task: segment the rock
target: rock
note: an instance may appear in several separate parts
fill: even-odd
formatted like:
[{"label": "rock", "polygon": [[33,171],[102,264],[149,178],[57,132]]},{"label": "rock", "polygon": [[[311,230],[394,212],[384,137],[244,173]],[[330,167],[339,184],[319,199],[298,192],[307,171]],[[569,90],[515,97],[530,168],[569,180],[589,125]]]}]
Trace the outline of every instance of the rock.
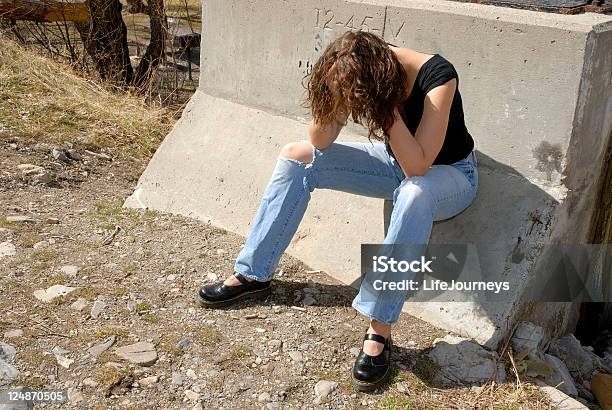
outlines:
[{"label": "rock", "polygon": [[331,393],[335,391],[338,387],[338,383],[334,381],[320,380],[316,384],[314,388],[315,396],[315,404],[319,404]]},{"label": "rock", "polygon": [[184,378],[181,373],[177,372],[173,372],[172,374],[171,383],[173,387],[177,387],[182,386],[184,382]]},{"label": "rock", "polygon": [[208,272],[206,277],[208,282],[216,282],[218,279],[218,275],[216,273],[212,272]]},{"label": "rock", "polygon": [[104,301],[97,299],[99,300],[94,301],[93,305],[90,312],[90,316],[95,319],[97,319],[102,312],[106,306],[106,304]]},{"label": "rock", "polygon": [[10,223],[35,223],[36,221],[35,219],[28,216],[22,215],[10,215],[6,217],[6,221]]},{"label": "rock", "polygon": [[95,157],[109,161],[113,160],[112,159],[112,157],[104,153],[100,152],[94,152],[86,150],[87,153],[95,156]]},{"label": "rock", "polygon": [[124,359],[134,364],[137,364],[143,366],[150,366],[156,362],[158,358],[157,352],[154,345],[148,342],[138,342],[133,344],[121,347],[115,350],[115,354]]},{"label": "rock", "polygon": [[67,392],[68,398],[68,400],[72,403],[79,403],[83,401],[84,400],[84,396],[83,395],[80,391],[75,388],[69,388]]},{"label": "rock", "polygon": [[270,401],[271,397],[271,395],[267,392],[262,392],[258,397],[258,402],[266,402]]},{"label": "rock", "polygon": [[191,338],[187,337],[183,337],[179,342],[178,341],[176,347],[182,350],[185,350],[192,342]]},{"label": "rock", "polygon": [[530,356],[535,357],[542,358],[542,347],[544,339],[544,330],[543,328],[532,323],[523,321],[519,323],[511,339],[511,345],[514,352],[517,353],[527,352]]},{"label": "rock", "polygon": [[69,158],[76,161],[80,161],[82,160],[82,156],[74,149],[68,149],[66,153]]},{"label": "rock", "polygon": [[0,243],[0,257],[7,257],[14,256],[16,253],[16,248],[14,244],[13,245],[10,241],[7,241]]},{"label": "rock", "polygon": [[54,181],[54,175],[47,171],[40,173],[33,176],[32,181],[36,184],[49,184]]},{"label": "rock", "polygon": [[54,224],[52,225],[58,224],[60,223],[60,219],[53,217],[47,217],[45,220],[46,223],[49,224]]},{"label": "rock", "polygon": [[84,383],[82,384],[88,387],[95,388],[100,384],[98,382],[90,378],[85,378],[82,383]]},{"label": "rock", "polygon": [[38,173],[44,171],[45,169],[44,167],[32,164],[26,163],[22,164],[20,164],[16,167],[21,171],[22,175],[26,176]]},{"label": "rock", "polygon": [[470,387],[470,390],[476,393],[478,393],[482,392],[485,388],[486,387],[485,385],[481,386],[475,385]]},{"label": "rock", "polygon": [[315,296],[321,295],[321,291],[315,287],[306,287],[301,290],[306,294],[309,294]]},{"label": "rock", "polygon": [[70,159],[65,151],[61,149],[57,148],[53,148],[51,153],[53,157],[57,160],[68,163],[70,162]]},{"label": "rock", "polygon": [[71,265],[65,265],[67,266],[62,266],[60,269],[61,272],[69,276],[74,277],[77,275],[80,270],[81,269],[77,266]]},{"label": "rock", "polygon": [[159,376],[150,376],[139,380],[138,383],[143,387],[152,387],[159,382]]},{"label": "rock", "polygon": [[595,402],[596,400],[592,393],[581,385],[582,384],[575,384],[575,386],[578,392],[576,399],[583,403],[584,403],[584,401],[580,399],[585,399],[589,402]]},{"label": "rock", "polygon": [[188,369],[186,373],[187,377],[194,380],[197,379],[197,375],[193,369]]},{"label": "rock", "polygon": [[51,353],[59,355],[63,355],[70,354],[70,351],[59,346],[54,346],[52,350],[51,349]]},{"label": "rock", "polygon": [[33,249],[37,250],[46,248],[49,246],[49,242],[45,240],[38,242],[33,245]]},{"label": "rock", "polygon": [[[24,397],[32,391],[30,388],[23,386],[19,387],[14,387],[9,390],[4,389],[0,390],[0,410],[34,410],[34,404],[32,400],[28,401],[29,400],[10,400],[9,392],[13,392],[17,394],[17,397]],[[1,131],[1,125],[0,128]]]},{"label": "rock", "polygon": [[598,372],[595,372],[592,377],[591,384],[591,389],[594,395],[597,399],[600,405],[604,409],[612,409],[612,375]]},{"label": "rock", "polygon": [[292,360],[296,362],[303,362],[303,353],[299,351],[290,351],[288,353]]},{"label": "rock", "polygon": [[359,355],[360,351],[360,349],[356,347],[354,347],[349,350],[349,351],[351,355],[355,357]]},{"label": "rock", "polygon": [[316,299],[312,296],[308,294],[303,298],[302,304],[303,303],[304,306],[312,306],[316,304],[317,303]]},{"label": "rock", "polygon": [[46,303],[50,303],[54,299],[57,297],[64,296],[75,290],[76,288],[64,286],[65,285],[54,285],[45,290],[41,289],[34,291],[34,296],[38,299]]},{"label": "rock", "polygon": [[547,396],[551,403],[553,408],[557,410],[588,410],[588,408],[578,401],[570,397],[561,391],[553,387],[549,386],[542,381],[536,379],[535,381],[541,391]]},{"label": "rock", "polygon": [[43,167],[31,164],[21,164],[17,166],[21,172],[21,176],[23,180],[43,184],[47,184],[51,182],[54,178],[52,174]]},{"label": "rock", "polygon": [[15,330],[10,330],[5,332],[4,335],[5,338],[13,338],[22,337],[23,335],[23,330],[19,329],[13,329]]},{"label": "rock", "polygon": [[119,371],[124,371],[126,368],[127,367],[122,364],[117,362],[107,362],[102,366],[107,367],[111,367]]},{"label": "rock", "polygon": [[595,370],[601,366],[600,360],[595,354],[584,349],[574,335],[569,334],[553,341],[549,346],[548,353],[555,356],[564,362],[571,374],[578,383],[581,383],[585,380],[590,380],[591,376]]},{"label": "rock", "polygon": [[593,342],[593,346],[597,352],[598,351],[600,356],[604,358],[604,361],[610,361],[610,373],[612,373],[612,317],[607,325],[611,328],[609,330],[607,329],[600,332]]},{"label": "rock", "polygon": [[12,362],[15,356],[17,351],[16,350],[13,346],[4,342],[0,341],[0,359],[5,361]]},{"label": "rock", "polygon": [[443,338],[434,339],[434,348],[428,353],[428,357],[441,368],[435,376],[436,381],[442,384],[451,385],[469,383],[486,383],[496,375],[496,381],[501,384],[505,377],[505,369],[503,364],[497,357],[497,353],[488,351],[472,340],[451,335],[448,335]]},{"label": "rock", "polygon": [[127,308],[129,312],[134,312],[136,309],[137,305],[135,301],[131,300],[130,299],[127,303],[126,308]]},{"label": "rock", "polygon": [[55,354],[56,359],[58,364],[63,367],[67,369],[69,369],[70,365],[75,362],[73,361],[75,360],[71,359],[59,354]]},{"label": "rock", "polygon": [[79,298],[73,303],[72,303],[70,307],[75,310],[80,311],[84,310],[87,307],[88,303],[83,297]]},{"label": "rock", "polygon": [[113,346],[116,341],[116,337],[117,336],[113,335],[105,339],[105,341],[99,344],[93,346],[88,349],[88,353],[95,358],[108,349]]},{"label": "rock", "polygon": [[559,358],[545,353],[545,362],[554,369],[554,374],[544,379],[547,384],[556,388],[571,396],[577,396],[578,394],[574,381],[570,373],[564,363]]},{"label": "rock", "polygon": [[274,351],[280,349],[282,345],[282,340],[272,339],[268,341],[267,345]]},{"label": "rock", "polygon": [[191,390],[185,390],[184,394],[188,401],[192,402],[196,402],[199,401],[199,394]]},{"label": "rock", "polygon": [[16,379],[19,375],[19,371],[13,366],[5,361],[1,359],[0,360],[0,381],[7,381],[9,382]]}]

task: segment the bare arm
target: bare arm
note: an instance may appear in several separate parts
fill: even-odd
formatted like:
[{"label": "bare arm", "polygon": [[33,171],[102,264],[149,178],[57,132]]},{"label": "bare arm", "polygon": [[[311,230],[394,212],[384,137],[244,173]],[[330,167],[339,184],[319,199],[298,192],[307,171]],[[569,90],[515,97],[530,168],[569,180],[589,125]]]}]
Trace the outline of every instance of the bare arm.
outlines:
[{"label": "bare arm", "polygon": [[450,109],[456,88],[456,78],[429,91],[425,98],[423,114],[414,137],[401,118],[397,107],[394,111],[395,121],[389,131],[389,144],[398,161],[406,177],[423,175],[432,164],[442,148],[448,125]]},{"label": "bare arm", "polygon": [[325,149],[335,141],[344,125],[345,125],[348,118],[347,114],[339,113],[335,122],[327,125],[316,124],[312,119],[308,129],[310,143],[319,149]]}]

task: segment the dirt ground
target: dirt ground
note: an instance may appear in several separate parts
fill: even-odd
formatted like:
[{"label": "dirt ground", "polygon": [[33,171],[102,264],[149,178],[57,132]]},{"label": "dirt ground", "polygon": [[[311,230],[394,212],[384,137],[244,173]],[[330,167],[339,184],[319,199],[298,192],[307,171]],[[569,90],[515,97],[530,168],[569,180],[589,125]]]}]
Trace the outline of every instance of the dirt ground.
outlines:
[{"label": "dirt ground", "polygon": [[[122,209],[121,204],[132,191],[147,162],[113,153],[87,153],[83,147],[73,147],[81,159],[65,161],[52,157],[52,146],[0,138],[0,242],[10,242],[15,248],[15,255],[0,257],[0,340],[14,346],[17,352],[13,362],[20,374],[10,385],[24,385],[32,389],[57,388],[68,390],[70,400],[59,408],[175,409],[210,408],[220,409],[333,408],[429,409],[434,408],[550,408],[538,392],[528,384],[517,389],[509,372],[506,384],[444,388],[430,383],[433,368],[424,357],[434,339],[447,333],[405,314],[394,330],[395,358],[392,381],[383,389],[373,394],[357,393],[348,382],[348,376],[368,323],[349,306],[356,291],[320,273],[306,273],[309,268],[291,257],[283,256],[270,298],[262,302],[244,302],[228,310],[206,310],[195,305],[194,297],[201,284],[227,275],[245,238],[193,219],[157,212]],[[115,354],[115,349],[140,341],[152,342],[158,357],[153,365],[136,365]],[[46,304],[34,296],[35,291],[59,284],[77,289]],[[43,166],[52,181],[42,184],[22,176],[21,163]],[[338,388],[320,401],[315,401],[314,385],[321,380],[338,383]],[[87,350],[114,337],[115,343],[96,357]],[[30,222],[8,222],[8,215],[30,216]]]}]

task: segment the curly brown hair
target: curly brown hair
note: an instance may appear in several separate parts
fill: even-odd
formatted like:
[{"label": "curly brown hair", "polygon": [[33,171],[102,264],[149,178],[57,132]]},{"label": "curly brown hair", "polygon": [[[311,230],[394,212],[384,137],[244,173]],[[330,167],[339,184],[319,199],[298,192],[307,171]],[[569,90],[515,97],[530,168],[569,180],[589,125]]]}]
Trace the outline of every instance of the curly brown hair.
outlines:
[{"label": "curly brown hair", "polygon": [[368,130],[368,138],[382,139],[394,122],[393,109],[397,106],[402,114],[401,104],[407,92],[407,75],[400,62],[384,40],[372,33],[361,31],[354,32],[348,31],[333,41],[325,50],[313,67],[312,71],[303,78],[307,81],[305,106],[310,108],[315,123],[326,125],[334,122],[339,111],[349,114],[355,123],[364,125]]}]

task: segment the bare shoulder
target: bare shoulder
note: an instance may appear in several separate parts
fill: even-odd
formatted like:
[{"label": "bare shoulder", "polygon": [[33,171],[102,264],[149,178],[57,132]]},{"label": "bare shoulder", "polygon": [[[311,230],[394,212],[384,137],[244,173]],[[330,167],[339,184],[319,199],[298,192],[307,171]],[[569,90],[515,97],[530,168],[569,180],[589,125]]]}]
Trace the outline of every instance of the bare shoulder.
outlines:
[{"label": "bare shoulder", "polygon": [[408,48],[402,47],[392,47],[391,48],[397,56],[399,60],[409,73],[413,73],[417,72],[420,67],[428,60],[434,56],[433,54],[424,53],[419,51]]}]

